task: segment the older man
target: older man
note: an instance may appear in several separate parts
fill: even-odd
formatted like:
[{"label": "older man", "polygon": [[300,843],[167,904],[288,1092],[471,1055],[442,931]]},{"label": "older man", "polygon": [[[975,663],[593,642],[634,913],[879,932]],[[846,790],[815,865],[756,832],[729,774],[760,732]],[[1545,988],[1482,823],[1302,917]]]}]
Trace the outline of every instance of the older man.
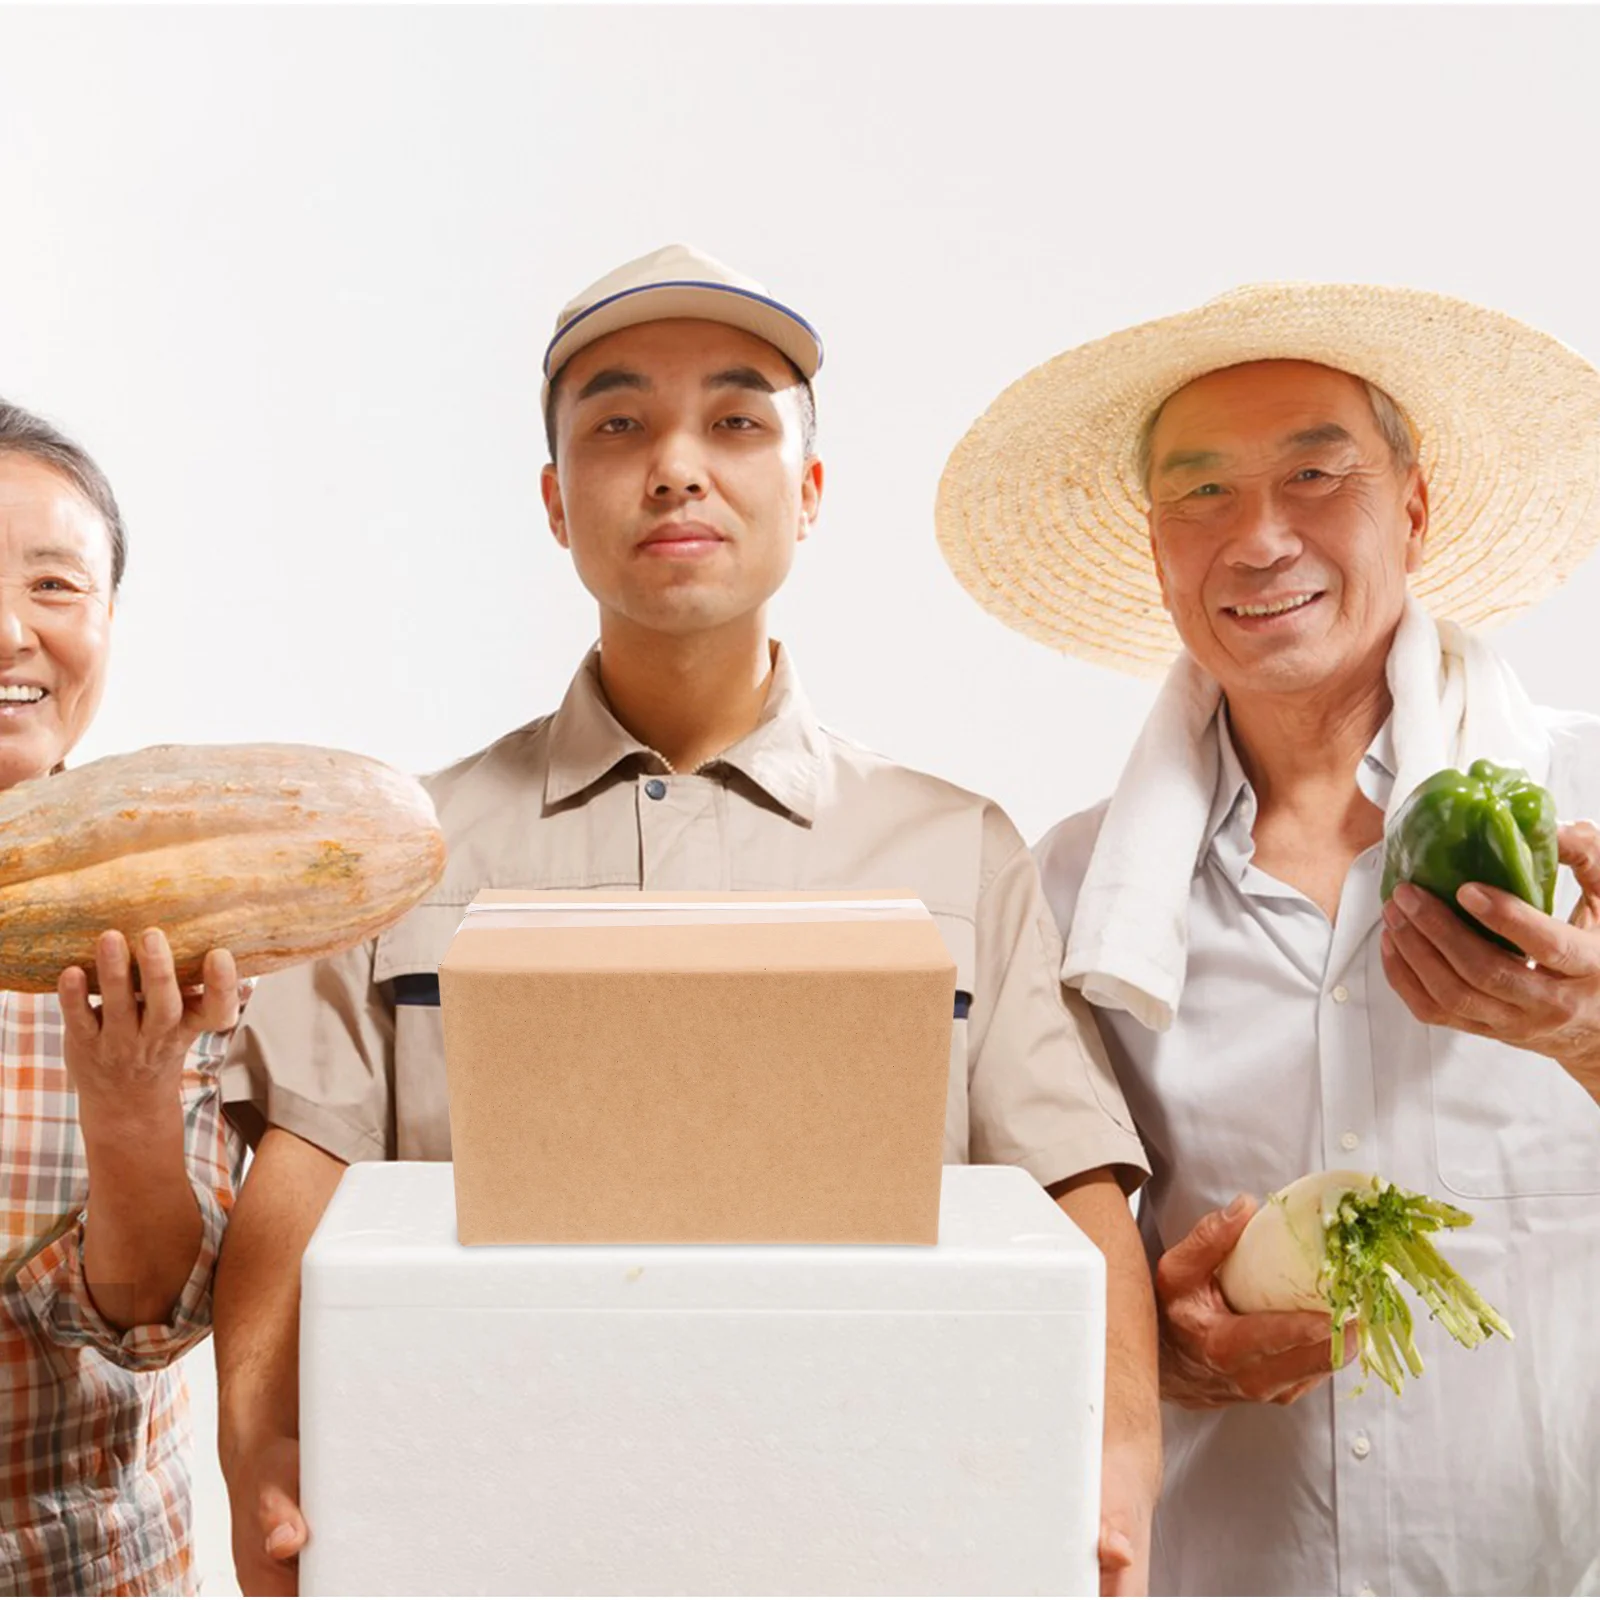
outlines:
[{"label": "older man", "polygon": [[580,668],[559,708],[430,781],[452,856],[440,889],[381,942],[262,984],[230,1058],[267,1132],[241,1199],[217,1287],[222,1448],[234,1504],[235,1551],[244,1588],[293,1590],[292,1562],[308,1533],[297,1507],[295,1355],[299,1256],[347,1161],[449,1158],[450,1148],[436,970],[466,902],[482,887],[785,890],[907,884],[930,906],[958,965],[945,1136],[946,1160],[1016,1163],[1047,1187],[1107,1254],[1111,1322],[1102,1565],[1107,1590],[1124,1593],[1143,1585],[1149,1511],[1159,1475],[1154,1316],[1139,1243],[1123,1192],[1143,1177],[1143,1157],[1085,1006],[1059,987],[1060,944],[1026,847],[994,804],[858,748],[819,727],[805,700],[790,655],[768,636],[767,607],[818,515],[822,490],[810,382],[822,355],[812,326],[752,282],[680,245],[619,268],[566,307],[547,355],[545,501],[551,529],[599,607],[600,647]]},{"label": "older man", "polygon": [[[1442,901],[1406,885],[1379,899],[1385,821],[1432,770],[1487,756],[1523,764],[1569,819],[1600,810],[1600,720],[1534,709],[1503,662],[1461,626],[1510,616],[1555,586],[1594,543],[1600,466],[1600,374],[1556,343],[1510,319],[1431,294],[1311,285],[1256,288],[1067,353],[1008,390],[953,456],[941,494],[941,539],[969,589],[1012,624],[1090,660],[1146,671],[1183,645],[1110,804],[1066,820],[1038,846],[1047,892],[1068,939],[1065,975],[1090,997],[1153,1163],[1142,1219],[1161,1314],[1167,1476],[1153,1547],[1153,1586],[1188,1593],[1574,1593],[1600,1589],[1600,1378],[1587,1339],[1600,1305],[1600,838],[1587,823],[1562,827],[1558,918],[1480,886],[1461,889],[1459,903],[1529,953],[1524,963],[1475,932]],[[1214,1277],[1263,1193],[1328,1167],[1363,1169],[1465,1206],[1477,1219],[1446,1250],[1517,1332],[1469,1354],[1428,1324],[1418,1331],[1427,1370],[1397,1398],[1332,1370],[1329,1318],[1313,1312],[1234,1314]]]}]

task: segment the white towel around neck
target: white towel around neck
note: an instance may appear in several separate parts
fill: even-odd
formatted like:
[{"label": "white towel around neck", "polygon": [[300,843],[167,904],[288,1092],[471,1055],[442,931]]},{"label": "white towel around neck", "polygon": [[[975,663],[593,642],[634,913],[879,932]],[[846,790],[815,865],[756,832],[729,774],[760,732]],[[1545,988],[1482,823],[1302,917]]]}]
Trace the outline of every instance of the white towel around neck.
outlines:
[{"label": "white towel around neck", "polygon": [[[1067,940],[1062,977],[1098,1006],[1125,1010],[1155,1032],[1168,1030],[1176,1014],[1186,974],[1189,898],[1216,789],[1220,757],[1215,723],[1220,701],[1220,686],[1184,651],[1170,671],[1114,790],[1080,890]],[[1449,621],[1437,624],[1409,597],[1386,666],[1393,704],[1391,732],[1398,771],[1386,819],[1390,822],[1417,785],[1439,769],[1484,757],[1525,768],[1537,783],[1547,781],[1550,748],[1542,721],[1509,667],[1487,645]]]}]

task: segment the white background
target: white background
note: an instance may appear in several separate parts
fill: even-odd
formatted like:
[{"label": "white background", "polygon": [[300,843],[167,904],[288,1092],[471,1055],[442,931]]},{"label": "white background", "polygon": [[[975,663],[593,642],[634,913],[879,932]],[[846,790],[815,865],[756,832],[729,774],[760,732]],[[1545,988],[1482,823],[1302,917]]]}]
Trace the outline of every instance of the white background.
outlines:
[{"label": "white background", "polygon": [[[536,364],[558,305],[617,262],[681,237],[764,281],[822,328],[829,351],[819,390],[828,486],[823,519],[776,611],[820,715],[864,742],[999,797],[1029,837],[1107,791],[1154,691],[1010,635],[965,599],[932,543],[931,497],[948,448],[1004,384],[1057,350],[1256,279],[1319,278],[1418,285],[1494,304],[1600,359],[1594,252],[1600,14],[1578,9],[1011,9],[650,9],[0,12],[0,394],[49,414],[83,439],[112,476],[132,531],[112,686],[80,759],[159,741],[297,740],[356,748],[418,770],[442,764],[554,705],[592,633],[592,611],[540,514]],[[1498,639],[1537,699],[1600,710],[1594,643],[1600,562]],[[200,1555],[213,1589],[226,1584],[226,1529],[213,1479],[201,1483]],[[211,1363],[203,1351],[189,1370],[205,1392]]]}]

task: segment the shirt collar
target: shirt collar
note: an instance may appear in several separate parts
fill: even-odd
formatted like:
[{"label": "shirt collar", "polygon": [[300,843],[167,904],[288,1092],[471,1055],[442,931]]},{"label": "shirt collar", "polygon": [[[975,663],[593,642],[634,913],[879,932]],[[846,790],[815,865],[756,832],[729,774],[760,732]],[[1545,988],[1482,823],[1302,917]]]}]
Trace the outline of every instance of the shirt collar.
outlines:
[{"label": "shirt collar", "polygon": [[[1210,850],[1235,882],[1239,882],[1254,853],[1253,830],[1258,804],[1234,743],[1224,700],[1214,721],[1219,755],[1217,784],[1199,855],[1201,861]],[[1361,792],[1380,810],[1386,812],[1392,793],[1396,770],[1391,715],[1384,720],[1365,753],[1356,775]]]},{"label": "shirt collar", "polygon": [[1219,707],[1213,726],[1218,744],[1218,774],[1213,801],[1199,853],[1202,861],[1209,851],[1235,882],[1239,880],[1253,853],[1253,827],[1257,810],[1255,795],[1246,775],[1231,736],[1225,700]]},{"label": "shirt collar", "polygon": [[[807,824],[814,821],[822,778],[824,739],[784,647],[775,643],[772,675],[760,720],[752,731],[701,768],[727,767],[736,770],[797,819]],[[545,805],[556,806],[587,791],[632,757],[649,769],[666,772],[669,767],[661,755],[634,737],[618,722],[605,697],[599,674],[600,651],[596,646],[584,660],[553,720],[545,792]]]}]

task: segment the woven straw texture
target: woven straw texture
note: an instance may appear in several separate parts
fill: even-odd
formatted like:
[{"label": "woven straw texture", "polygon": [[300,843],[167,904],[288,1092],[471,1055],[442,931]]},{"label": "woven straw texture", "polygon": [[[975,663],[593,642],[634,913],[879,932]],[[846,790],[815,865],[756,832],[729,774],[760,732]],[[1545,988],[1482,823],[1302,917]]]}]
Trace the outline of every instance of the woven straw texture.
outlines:
[{"label": "woven straw texture", "polygon": [[1600,540],[1600,372],[1564,345],[1510,317],[1452,298],[1415,290],[1332,284],[1263,284],[1242,288],[1188,313],[1149,322],[1068,351],[1029,372],[1000,395],[957,445],[942,475],[936,507],[938,542],[957,579],[986,609],[1017,630],[1068,654],[1146,677],[1162,673],[1180,646],[1163,607],[1148,545],[1147,500],[1135,464],[1142,423],[1170,394],[1207,372],[1260,359],[1301,359],[1348,371],[1387,390],[1416,426],[1431,505],[1429,547],[1412,589],[1433,615],[1478,628],[1502,623],[1556,589]]}]

